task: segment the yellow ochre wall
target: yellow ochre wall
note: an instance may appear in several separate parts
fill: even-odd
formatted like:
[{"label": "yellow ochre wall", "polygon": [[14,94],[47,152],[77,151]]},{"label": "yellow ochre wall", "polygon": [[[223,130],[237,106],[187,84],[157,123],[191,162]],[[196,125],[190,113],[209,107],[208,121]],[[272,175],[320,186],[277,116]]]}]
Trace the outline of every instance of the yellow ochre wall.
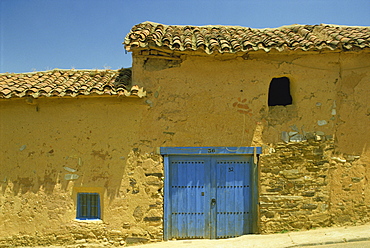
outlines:
[{"label": "yellow ochre wall", "polygon": [[[138,157],[132,150],[140,140],[140,124],[146,107],[142,99],[109,97],[88,97],[86,98],[72,98],[14,99],[0,101],[1,150],[0,157],[1,164],[0,177],[1,192],[0,197],[0,237],[7,237],[15,235],[37,236],[38,238],[14,240],[14,245],[46,244],[71,242],[75,239],[108,239],[117,243],[128,237],[124,231],[130,229],[130,234],[134,233],[143,236],[142,229],[135,230],[136,226],[129,223],[141,222],[144,216],[161,215],[162,207],[161,195],[157,191],[163,187],[161,177],[150,175],[155,172],[162,173],[162,167],[159,157],[152,154],[144,154]],[[76,221],[76,192],[95,192],[101,195],[103,222]],[[69,174],[79,175],[79,179],[69,180],[64,177]],[[152,239],[156,238],[160,229],[152,231]],[[146,230],[151,230],[146,223],[142,223]],[[142,210],[139,204],[144,204],[147,208]],[[141,166],[136,166],[136,161]],[[76,172],[67,171],[71,169]]]},{"label": "yellow ochre wall", "polygon": [[[163,159],[155,152],[158,146],[263,146],[262,165],[267,166],[268,157],[281,142],[281,133],[298,130],[300,134],[309,133],[334,142],[334,149],[329,155],[340,159],[347,155],[356,156],[356,164],[351,172],[361,178],[356,192],[361,195],[369,188],[366,180],[369,176],[369,147],[370,134],[368,127],[370,116],[369,101],[370,89],[369,52],[292,53],[253,53],[243,57],[220,55],[210,56],[182,55],[182,61],[170,61],[133,55],[133,83],[144,87],[148,95],[144,99],[90,96],[77,98],[6,99],[0,100],[1,151],[0,156],[0,236],[3,243],[16,245],[45,244],[63,244],[77,240],[101,240],[115,245],[162,239],[163,195]],[[76,221],[76,193],[90,190],[100,193],[102,198],[102,222]],[[285,107],[267,107],[269,84],[273,78],[283,76],[290,78],[293,104]],[[332,202],[337,203],[343,196],[339,183],[328,182],[328,191],[333,190]],[[260,224],[261,229],[269,228],[268,232],[280,231],[282,227],[271,224]],[[80,178],[73,180],[65,180],[65,174],[77,174]],[[325,120],[328,124],[321,126],[317,125],[319,120]],[[364,197],[363,204],[370,204],[370,199]],[[333,173],[341,174],[344,168]],[[266,187],[262,185],[261,190],[262,195]],[[273,174],[262,174],[269,178]],[[77,171],[71,173],[68,167]]]},{"label": "yellow ochre wall", "polygon": [[[339,152],[360,154],[367,151],[367,144],[370,137],[370,132],[366,132],[366,124],[369,120],[369,93],[370,68],[369,51],[356,53],[333,52],[321,53],[252,53],[244,57],[229,57],[225,55],[207,56],[182,56],[183,61],[179,63],[165,60],[134,56],[133,67],[133,83],[143,86],[148,92],[147,103],[152,106],[143,117],[148,120],[141,136],[147,138],[152,147],[163,145],[163,139],[157,138],[166,134],[166,146],[248,146],[252,144],[253,137],[262,131],[262,143],[270,143],[280,141],[281,131],[292,131],[289,127],[293,125],[306,132],[321,131],[328,135],[335,135]],[[293,104],[286,107],[276,107],[269,110],[267,104],[269,84],[273,78],[285,76],[290,79]],[[326,120],[327,125],[319,126],[317,120]]]}]

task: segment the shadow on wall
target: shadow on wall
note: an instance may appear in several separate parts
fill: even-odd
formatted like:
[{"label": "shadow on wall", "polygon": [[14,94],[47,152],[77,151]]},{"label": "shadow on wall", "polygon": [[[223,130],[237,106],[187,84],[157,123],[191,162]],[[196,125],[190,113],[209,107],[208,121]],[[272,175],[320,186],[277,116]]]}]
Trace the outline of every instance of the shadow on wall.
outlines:
[{"label": "shadow on wall", "polygon": [[[25,194],[29,192],[36,193],[41,190],[48,194],[52,194],[58,181],[55,177],[54,179],[51,174],[45,174],[44,178],[36,177],[23,177],[19,176],[12,178],[13,177],[7,178],[7,177],[2,180],[1,186],[3,195],[8,191],[12,192],[15,196],[21,194]],[[66,184],[65,182],[63,188],[67,188]]]},{"label": "shadow on wall", "polygon": [[2,194],[5,195],[13,194],[14,196],[21,195],[31,192],[35,194],[42,192],[45,194],[49,195],[53,194],[56,190],[67,192],[72,186],[100,187],[104,187],[106,190],[107,196],[112,199],[117,196],[120,188],[122,179],[125,172],[125,161],[122,157],[117,163],[111,163],[109,158],[98,156],[92,156],[90,160],[95,160],[94,164],[99,166],[88,166],[92,163],[83,163],[79,166],[71,167],[73,166],[55,166],[55,168],[47,168],[53,166],[49,164],[45,166],[41,164],[37,165],[31,165],[34,163],[28,163],[24,161],[22,166],[19,165],[12,168],[6,168],[0,172],[1,181],[0,182]]}]

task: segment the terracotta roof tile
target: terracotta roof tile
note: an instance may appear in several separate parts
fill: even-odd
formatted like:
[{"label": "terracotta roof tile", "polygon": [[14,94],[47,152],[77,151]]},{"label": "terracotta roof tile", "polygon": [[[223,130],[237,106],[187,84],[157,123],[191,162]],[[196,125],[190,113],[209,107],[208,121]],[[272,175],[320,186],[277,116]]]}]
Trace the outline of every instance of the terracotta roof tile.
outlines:
[{"label": "terracotta roof tile", "polygon": [[220,53],[232,53],[262,50],[268,52],[274,48],[278,51],[299,50],[307,51],[312,50],[321,50],[325,49],[332,50],[345,50],[370,48],[370,27],[361,27],[341,26],[324,24],[316,25],[294,25],[277,28],[255,29],[243,27],[225,26],[184,26],[166,25],[150,22],[144,22],[134,26],[125,38],[124,43],[126,50],[131,51],[138,48],[160,47],[175,51],[191,51],[202,50],[208,54],[218,51]]},{"label": "terracotta roof tile", "polygon": [[89,95],[94,94],[103,95],[134,96],[143,97],[146,93],[143,89],[137,86],[131,86],[131,69],[109,70],[62,70],[56,69],[51,71],[26,73],[6,73],[0,74],[0,98],[10,98],[31,96],[35,98],[42,97],[61,97],[66,96],[75,97],[81,95]]}]

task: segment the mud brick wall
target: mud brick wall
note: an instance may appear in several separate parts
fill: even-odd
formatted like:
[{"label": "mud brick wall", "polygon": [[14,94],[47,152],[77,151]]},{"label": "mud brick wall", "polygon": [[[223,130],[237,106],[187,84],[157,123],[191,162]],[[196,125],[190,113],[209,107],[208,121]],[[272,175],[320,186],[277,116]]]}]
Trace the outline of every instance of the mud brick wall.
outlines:
[{"label": "mud brick wall", "polygon": [[[14,186],[8,185],[0,200],[1,213],[10,218],[18,212],[18,223],[25,219],[31,224],[36,220],[42,219],[49,225],[42,229],[37,227],[47,224],[33,225],[33,232],[21,231],[17,233],[11,233],[0,236],[0,247],[27,246],[74,245],[96,244],[100,246],[120,246],[137,243],[153,242],[163,240],[163,162],[161,156],[145,153],[141,153],[136,149],[132,149],[128,155],[125,165],[120,167],[122,171],[117,170],[113,172],[122,175],[117,192],[111,197],[108,191],[101,194],[101,201],[104,202],[103,209],[104,214],[102,220],[93,221],[75,220],[75,204],[73,198],[73,189],[76,182],[69,182],[65,190],[61,185],[57,184],[59,191],[55,189],[51,195],[41,191],[35,193],[31,192],[14,196]],[[27,216],[22,212],[31,213],[32,218]],[[54,221],[49,223],[49,218],[53,218]],[[3,222],[10,222],[5,217]],[[13,226],[17,223],[13,220]]]},{"label": "mud brick wall", "polygon": [[366,175],[370,174],[366,166],[366,157],[362,161],[360,155],[336,154],[333,139],[324,137],[317,139],[312,139],[307,141],[286,143],[279,143],[265,148],[266,152],[260,157],[260,229],[262,233],[280,232],[338,225],[354,225],[368,222],[370,209],[369,199],[366,198],[367,184]]}]

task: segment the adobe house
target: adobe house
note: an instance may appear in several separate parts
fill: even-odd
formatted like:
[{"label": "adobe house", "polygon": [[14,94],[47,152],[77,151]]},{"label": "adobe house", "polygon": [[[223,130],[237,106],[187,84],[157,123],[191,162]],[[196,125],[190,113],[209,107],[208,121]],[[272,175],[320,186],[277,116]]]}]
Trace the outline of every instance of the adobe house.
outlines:
[{"label": "adobe house", "polygon": [[195,238],[228,238],[250,233],[266,233],[306,229],[336,225],[357,225],[370,222],[369,149],[370,132],[367,127],[370,117],[369,101],[370,85],[370,28],[327,25],[294,25],[271,29],[258,29],[222,26],[170,26],[149,22],[145,22],[134,26],[124,41],[126,50],[132,52],[133,61],[132,68],[115,71],[77,70],[58,70],[19,74],[0,74],[1,165],[0,224],[0,244],[25,245],[67,244],[77,242],[98,242],[122,245],[126,243]]}]

